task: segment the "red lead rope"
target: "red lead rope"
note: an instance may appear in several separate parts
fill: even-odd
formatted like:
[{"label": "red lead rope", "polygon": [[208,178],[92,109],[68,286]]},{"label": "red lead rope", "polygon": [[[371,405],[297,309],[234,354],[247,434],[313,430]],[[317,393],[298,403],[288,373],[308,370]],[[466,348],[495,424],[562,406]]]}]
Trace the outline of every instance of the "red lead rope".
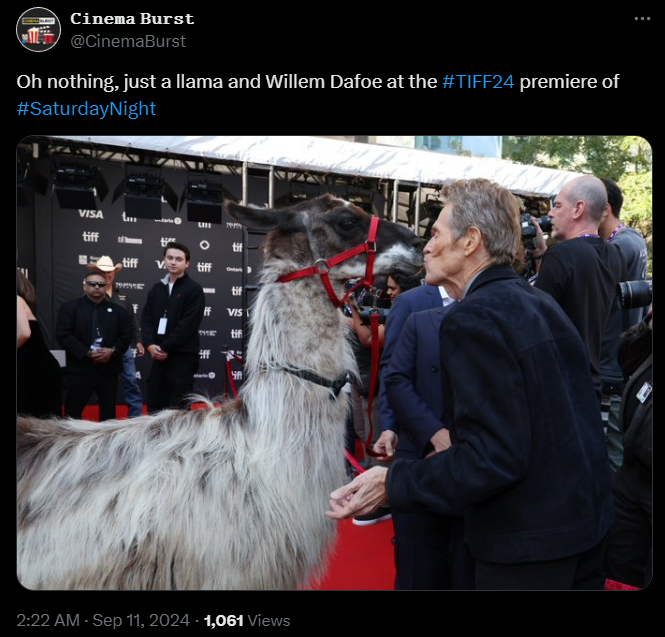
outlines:
[{"label": "red lead rope", "polygon": [[[372,339],[371,356],[371,369],[369,393],[368,404],[368,413],[369,429],[368,436],[364,444],[364,449],[366,454],[373,457],[378,457],[380,454],[374,451],[371,447],[373,435],[372,408],[373,400],[376,388],[376,384],[378,373],[380,351],[379,340],[379,312],[370,312],[370,323]],[[344,453],[347,460],[358,473],[362,473],[365,471],[353,457],[345,449]]]},{"label": "red lead rope", "polygon": [[368,456],[376,457],[380,455],[371,448],[373,434],[372,411],[373,399],[375,394],[378,375],[380,353],[379,332],[379,312],[378,311],[370,311],[370,324],[372,341],[371,348],[371,370],[369,391],[368,404],[368,412],[369,430],[367,439],[365,442],[365,451]]}]

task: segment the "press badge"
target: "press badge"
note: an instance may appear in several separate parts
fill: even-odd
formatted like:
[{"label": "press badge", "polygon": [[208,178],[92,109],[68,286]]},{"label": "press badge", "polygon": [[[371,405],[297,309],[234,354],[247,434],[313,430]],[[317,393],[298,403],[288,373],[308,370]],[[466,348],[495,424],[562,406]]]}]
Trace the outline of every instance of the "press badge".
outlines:
[{"label": "press badge", "polygon": [[161,335],[165,335],[166,333],[167,319],[168,318],[164,317],[159,320],[158,331],[157,329],[157,334]]},{"label": "press badge", "polygon": [[652,385],[647,380],[643,385],[639,391],[636,396],[642,405],[652,392]]}]

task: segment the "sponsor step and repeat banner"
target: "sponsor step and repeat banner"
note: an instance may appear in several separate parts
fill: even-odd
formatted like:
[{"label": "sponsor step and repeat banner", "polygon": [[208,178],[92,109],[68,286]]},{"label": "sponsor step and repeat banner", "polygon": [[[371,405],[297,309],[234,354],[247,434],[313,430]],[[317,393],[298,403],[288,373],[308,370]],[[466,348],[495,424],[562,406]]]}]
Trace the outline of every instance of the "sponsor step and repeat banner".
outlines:
[{"label": "sponsor step and repeat banner", "polygon": [[[123,268],[116,274],[117,289],[128,296],[139,322],[149,289],[165,275],[163,252],[168,241],[184,242],[192,254],[188,274],[203,287],[206,299],[204,316],[200,328],[200,366],[195,378],[195,391],[211,397],[231,394],[231,383],[227,377],[226,350],[242,358],[243,334],[243,228],[223,211],[221,224],[189,221],[186,202],[173,208],[162,198],[160,219],[137,218],[126,214],[123,194],[113,200],[116,189],[125,176],[125,165],[92,160],[87,163],[97,169],[108,186],[108,195],[93,208],[62,208],[51,187],[47,196],[33,195],[35,244],[34,273],[28,273],[38,292],[38,314],[49,345],[56,350],[61,348],[54,337],[55,322],[60,304],[82,295],[82,282],[87,271],[86,264],[106,255]],[[163,168],[160,175],[179,197],[187,186],[187,171]],[[136,356],[137,376],[145,395],[145,382],[152,364],[148,353],[142,358]],[[224,176],[221,181],[226,191],[239,200],[241,193],[240,176]],[[251,203],[262,205],[268,200],[260,179],[254,189],[255,199],[250,198]],[[53,174],[53,159],[45,158],[37,162],[36,167],[44,175]],[[242,363],[232,360],[233,380],[237,387],[242,383]],[[31,215],[33,211],[19,208],[18,215]],[[19,232],[30,224],[20,222]],[[19,256],[19,264],[27,262]]]}]

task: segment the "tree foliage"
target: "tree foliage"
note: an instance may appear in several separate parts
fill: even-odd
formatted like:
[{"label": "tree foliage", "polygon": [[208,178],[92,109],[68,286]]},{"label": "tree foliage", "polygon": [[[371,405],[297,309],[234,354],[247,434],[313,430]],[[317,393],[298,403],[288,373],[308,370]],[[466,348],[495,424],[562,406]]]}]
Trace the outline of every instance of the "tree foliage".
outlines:
[{"label": "tree foliage", "polygon": [[652,149],[648,141],[642,137],[630,136],[511,136],[503,138],[503,158],[519,163],[590,174],[611,179],[618,183],[624,193],[624,203],[621,220],[641,232],[646,239],[649,250],[649,271],[651,271],[652,239]]},{"label": "tree foliage", "polygon": [[651,170],[651,147],[644,138],[620,136],[509,136],[503,138],[503,158],[519,163],[592,174],[601,177],[607,177],[618,182],[625,172]]},{"label": "tree foliage", "polygon": [[647,171],[625,173],[618,183],[624,195],[624,203],[621,214],[621,220],[629,226],[639,231],[645,237],[649,254],[648,263],[648,271],[651,275],[652,266],[652,170]]}]

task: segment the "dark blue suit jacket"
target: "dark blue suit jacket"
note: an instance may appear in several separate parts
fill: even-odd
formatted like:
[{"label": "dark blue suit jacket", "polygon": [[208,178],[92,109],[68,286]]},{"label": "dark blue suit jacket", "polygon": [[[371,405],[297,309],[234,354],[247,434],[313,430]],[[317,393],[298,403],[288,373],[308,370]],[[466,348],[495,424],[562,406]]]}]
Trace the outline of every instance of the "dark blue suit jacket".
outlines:
[{"label": "dark blue suit jacket", "polygon": [[[438,287],[429,285],[423,285],[398,295],[389,312],[385,327],[384,346],[381,356],[380,367],[381,382],[379,393],[380,426],[383,431],[389,430],[399,433],[400,426],[387,399],[384,379],[401,332],[408,317],[415,312],[443,307],[441,295]],[[398,443],[402,451],[415,453],[415,448],[408,437]]]},{"label": "dark blue suit jacket", "polygon": [[576,555],[599,544],[614,521],[608,459],[597,400],[592,381],[587,350],[575,326],[551,296],[529,285],[508,266],[492,266],[481,272],[462,301],[453,306],[442,323],[440,335],[444,419],[451,432],[453,447],[426,460],[395,460],[387,475],[388,500],[395,510],[449,512],[464,509],[467,541],[475,558],[502,563],[537,562]]},{"label": "dark blue suit jacket", "polygon": [[433,449],[429,439],[442,427],[443,405],[441,382],[439,340],[439,332],[442,320],[452,306],[444,307],[411,314],[405,322],[393,351],[388,367],[382,379],[385,385],[386,397],[399,425],[398,433],[399,437],[396,458],[422,458]]}]

